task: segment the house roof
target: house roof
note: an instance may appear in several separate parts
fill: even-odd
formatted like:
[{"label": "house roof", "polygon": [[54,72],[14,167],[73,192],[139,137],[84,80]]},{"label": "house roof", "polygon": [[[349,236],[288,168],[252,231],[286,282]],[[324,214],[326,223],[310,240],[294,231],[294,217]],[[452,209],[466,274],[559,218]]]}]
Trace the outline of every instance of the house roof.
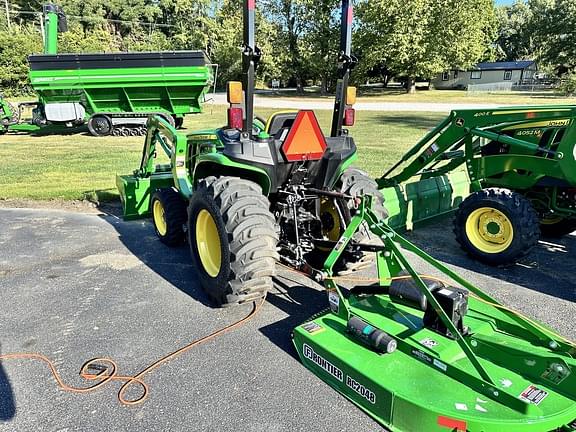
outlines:
[{"label": "house roof", "polygon": [[516,70],[521,69],[519,70],[525,69],[535,64],[535,62],[531,60],[526,61],[504,62],[485,62],[477,64],[474,69],[479,70],[510,70],[514,69]]}]

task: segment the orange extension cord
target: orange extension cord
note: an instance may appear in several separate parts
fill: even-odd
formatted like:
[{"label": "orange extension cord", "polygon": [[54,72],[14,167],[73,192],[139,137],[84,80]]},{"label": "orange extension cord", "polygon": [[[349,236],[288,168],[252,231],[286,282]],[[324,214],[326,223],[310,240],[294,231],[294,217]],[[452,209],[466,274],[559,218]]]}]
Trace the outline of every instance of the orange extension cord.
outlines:
[{"label": "orange extension cord", "polygon": [[[89,393],[112,381],[120,381],[124,382],[118,393],[118,399],[122,404],[132,406],[144,402],[148,396],[149,387],[142,379],[142,377],[172,359],[186,352],[194,347],[209,341],[240,326],[248,321],[257,314],[265,302],[265,297],[261,301],[253,303],[253,308],[250,313],[243,318],[204,337],[197,339],[173,352],[168,354],[151,364],[135,375],[131,376],[123,376],[117,374],[118,369],[117,364],[110,358],[97,358],[87,361],[80,370],[80,376],[87,380],[99,382],[91,386],[83,388],[69,386],[62,379],[51,360],[42,354],[34,353],[13,353],[0,355],[0,360],[12,360],[16,359],[37,360],[44,362],[50,370],[60,388],[66,391],[74,393]],[[135,399],[128,399],[123,395],[132,384],[140,384],[143,393]],[[98,373],[94,374],[87,371],[91,369],[103,369]]]},{"label": "orange extension cord", "polygon": [[[175,351],[170,353],[151,364],[135,375],[131,376],[117,375],[118,366],[111,358],[97,358],[87,361],[80,370],[80,376],[85,379],[98,382],[91,386],[83,388],[69,386],[63,381],[51,360],[42,354],[34,353],[13,353],[0,355],[0,360],[12,360],[17,359],[38,360],[44,362],[49,368],[59,387],[66,391],[76,393],[89,393],[112,381],[119,381],[124,382],[117,395],[119,401],[124,405],[133,406],[143,402],[148,398],[149,387],[141,378],[163,364],[197,346],[213,339],[242,325],[254,317],[259,312],[265,301],[264,297],[259,303],[254,302],[252,311],[243,318],[204,337],[197,339]],[[506,310],[521,317],[545,332],[551,332],[535,321],[527,317],[519,312],[505,306],[482,299],[473,293],[469,294],[477,300],[499,309]],[[126,399],[124,395],[128,388],[134,384],[140,384],[143,393],[135,399]],[[339,277],[329,278],[336,281],[369,282],[380,282],[379,278],[361,278],[343,276]],[[435,276],[422,274],[421,277],[437,281],[449,286],[447,281]],[[576,349],[576,344],[560,335],[552,333],[557,337]],[[412,276],[406,275],[386,279],[392,281],[410,279]],[[292,272],[309,277],[306,273],[299,271],[287,266],[279,264]],[[87,371],[91,369],[103,369],[98,373],[94,374]]]}]

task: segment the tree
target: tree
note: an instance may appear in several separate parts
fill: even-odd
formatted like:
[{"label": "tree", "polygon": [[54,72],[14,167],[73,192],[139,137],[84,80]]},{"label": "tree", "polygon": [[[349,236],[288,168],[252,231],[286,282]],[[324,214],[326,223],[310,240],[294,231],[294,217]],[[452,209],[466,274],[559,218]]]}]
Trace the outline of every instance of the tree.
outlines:
[{"label": "tree", "polygon": [[496,8],[496,15],[498,23],[498,37],[496,43],[499,50],[498,59],[506,61],[513,61],[530,59],[534,59],[537,55],[537,47],[535,43],[535,29],[533,12],[529,5],[523,1],[518,1],[512,5],[500,7]]},{"label": "tree", "polygon": [[535,42],[538,46],[540,51],[539,60],[556,66],[557,69],[560,74],[574,70],[576,67],[576,33],[574,30],[576,27],[576,3],[572,0],[530,0],[528,4],[533,14],[533,25],[535,36]]},{"label": "tree", "polygon": [[16,95],[30,92],[28,77],[28,72],[29,68],[27,59],[29,54],[42,52],[42,41],[40,33],[32,26],[28,25],[12,25],[10,30],[0,31],[0,85],[7,95]]},{"label": "tree", "polygon": [[406,76],[408,80],[407,90],[414,93],[416,77],[431,78],[443,71],[453,68],[467,69],[479,61],[487,54],[494,39],[496,24],[492,0],[412,0],[408,3],[404,0],[362,0],[358,8],[360,23],[359,37],[365,68],[385,64],[397,74]]},{"label": "tree", "polygon": [[307,66],[308,73],[315,79],[319,79],[321,84],[321,94],[325,95],[336,81],[337,63],[340,37],[339,33],[340,23],[340,0],[306,0],[306,7],[302,11],[304,15],[302,21],[307,24],[303,27],[305,31],[300,41],[300,49],[303,59],[303,64]]},{"label": "tree", "polygon": [[[216,14],[210,39],[209,47],[207,51],[213,62],[218,63],[219,67],[219,75],[217,85],[221,88],[225,82],[231,80],[237,80],[241,79],[242,65],[241,52],[243,43],[242,39],[243,33],[241,0],[225,0],[223,5]],[[266,82],[281,75],[281,63],[286,60],[283,56],[284,51],[278,41],[280,37],[278,25],[270,21],[267,16],[258,9],[256,19],[256,43],[263,53],[258,69],[258,79]]]}]

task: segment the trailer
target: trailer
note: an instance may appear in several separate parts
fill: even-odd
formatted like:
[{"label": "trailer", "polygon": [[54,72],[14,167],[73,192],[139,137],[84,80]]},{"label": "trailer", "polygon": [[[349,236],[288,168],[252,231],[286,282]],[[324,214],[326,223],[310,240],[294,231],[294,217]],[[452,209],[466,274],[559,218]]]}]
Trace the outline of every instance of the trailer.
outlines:
[{"label": "trailer", "polygon": [[[96,136],[114,135],[118,136],[145,135],[147,118],[151,115],[159,115],[176,127],[181,127],[185,115],[201,112],[201,104],[213,81],[213,72],[208,59],[202,51],[149,52],[81,54],[58,54],[57,49],[57,31],[66,31],[66,18],[60,7],[49,4],[44,6],[45,27],[46,31],[44,54],[29,56],[31,85],[38,95],[38,101],[21,103],[18,107],[11,107],[0,98],[0,128],[2,132],[13,131],[32,131],[48,126],[72,127],[87,124],[89,131]],[[24,113],[31,110],[31,116],[25,120]]]}]

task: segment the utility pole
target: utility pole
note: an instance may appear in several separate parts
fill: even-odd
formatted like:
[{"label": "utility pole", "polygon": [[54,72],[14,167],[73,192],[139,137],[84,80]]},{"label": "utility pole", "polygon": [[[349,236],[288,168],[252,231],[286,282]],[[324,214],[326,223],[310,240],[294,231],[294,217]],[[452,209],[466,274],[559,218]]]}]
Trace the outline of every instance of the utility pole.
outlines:
[{"label": "utility pole", "polygon": [[11,27],[10,17],[9,10],[9,5],[8,0],[5,0],[5,9],[7,25],[8,29],[12,28]]}]

